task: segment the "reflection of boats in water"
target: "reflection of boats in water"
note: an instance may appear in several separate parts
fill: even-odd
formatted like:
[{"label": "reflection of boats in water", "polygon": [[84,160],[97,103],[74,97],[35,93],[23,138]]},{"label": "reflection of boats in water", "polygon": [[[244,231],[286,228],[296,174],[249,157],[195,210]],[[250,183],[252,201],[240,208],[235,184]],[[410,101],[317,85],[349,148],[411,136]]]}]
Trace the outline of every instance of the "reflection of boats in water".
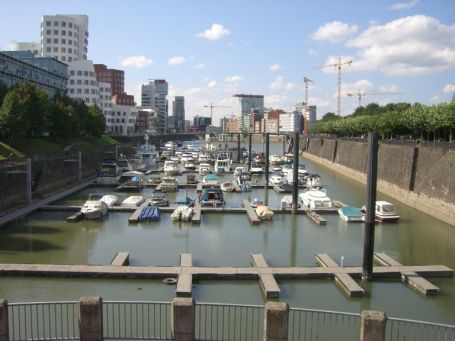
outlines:
[{"label": "reflection of boats in water", "polygon": [[89,194],[89,199],[85,202],[80,211],[84,217],[84,218],[91,219],[95,219],[100,218],[107,214],[108,212],[108,206],[105,202],[100,199],[102,199],[102,195],[98,194]]}]

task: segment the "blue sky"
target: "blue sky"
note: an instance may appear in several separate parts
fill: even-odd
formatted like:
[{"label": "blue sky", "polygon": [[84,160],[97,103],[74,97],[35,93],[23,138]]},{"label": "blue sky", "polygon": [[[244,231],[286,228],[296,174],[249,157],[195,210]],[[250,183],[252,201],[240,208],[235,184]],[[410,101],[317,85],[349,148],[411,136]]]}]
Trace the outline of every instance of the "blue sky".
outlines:
[{"label": "blue sky", "polygon": [[336,90],[337,80],[334,67],[315,69],[319,65],[330,63],[338,57],[353,61],[352,65],[343,67],[342,115],[350,114],[358,104],[358,98],[345,95],[360,91],[366,95],[362,97],[362,104],[405,101],[432,104],[450,100],[455,90],[455,4],[454,0],[320,1],[218,0],[86,1],[16,0],[2,3],[0,14],[0,49],[9,49],[12,41],[39,41],[41,16],[47,14],[87,14],[89,18],[89,36],[88,57],[95,62],[125,70],[126,91],[135,95],[139,105],[140,85],[149,79],[165,78],[170,86],[170,96],[185,95],[187,116],[210,114],[203,106],[210,103],[232,107],[214,109],[214,119],[236,114],[234,93],[252,93],[265,95],[265,105],[277,108],[291,109],[295,103],[304,99],[303,76],[308,77],[314,81],[309,90],[309,104],[318,105],[318,118],[327,112],[336,110]]}]

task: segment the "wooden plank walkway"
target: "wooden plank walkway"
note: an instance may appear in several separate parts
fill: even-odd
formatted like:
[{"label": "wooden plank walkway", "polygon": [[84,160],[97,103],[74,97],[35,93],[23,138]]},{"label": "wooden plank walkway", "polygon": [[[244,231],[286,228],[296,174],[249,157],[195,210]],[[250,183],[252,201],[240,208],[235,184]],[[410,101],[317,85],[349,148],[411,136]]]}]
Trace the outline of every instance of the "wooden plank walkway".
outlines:
[{"label": "wooden plank walkway", "polygon": [[127,252],[118,252],[114,258],[111,263],[111,265],[116,266],[124,266],[129,265],[129,253]]},{"label": "wooden plank walkway", "polygon": [[[273,274],[271,273],[260,273],[259,276],[260,285],[263,292],[266,298],[279,298],[280,294],[280,289],[277,283]],[[258,268],[265,269],[269,268],[269,267],[263,255],[261,254],[251,254],[251,262],[253,266]]]},{"label": "wooden plank walkway", "polygon": [[256,225],[261,223],[261,221],[257,215],[254,209],[249,202],[245,199],[242,200],[242,205],[245,209],[247,216],[251,223]]},{"label": "wooden plank walkway", "polygon": [[[353,279],[350,275],[345,273],[335,274],[335,282],[342,291],[351,297],[358,296],[363,296],[365,293],[364,289],[356,282]],[[331,258],[328,254],[316,254],[316,260],[317,264],[321,266],[326,268],[331,267],[340,267],[338,263]]]},{"label": "wooden plank walkway", "polygon": [[199,205],[195,205],[193,208],[193,217],[192,215],[191,220],[192,224],[200,224],[201,222],[201,207]]},{"label": "wooden plank walkway", "polygon": [[128,222],[133,223],[137,223],[138,221],[138,219],[143,208],[149,205],[150,204],[150,200],[148,199],[146,199],[133,213],[128,219]]},{"label": "wooden plank walkway", "polygon": [[317,224],[321,225],[325,225],[327,224],[327,220],[323,217],[317,213],[313,211],[307,209],[306,214],[311,220]]},{"label": "wooden plank walkway", "polygon": [[[405,271],[401,273],[401,277],[402,281],[410,286],[416,290],[421,294],[426,295],[434,295],[438,294],[440,290],[439,288],[420,276],[416,272],[410,271]],[[403,265],[391,257],[384,253],[375,253],[374,258],[377,262],[385,266],[401,267]]]},{"label": "wooden plank walkway", "polygon": [[192,280],[193,274],[189,273],[183,271],[187,268],[191,268],[193,265],[192,258],[192,254],[180,254],[180,262],[181,272],[179,275],[177,283],[176,292],[176,297],[192,297]]}]

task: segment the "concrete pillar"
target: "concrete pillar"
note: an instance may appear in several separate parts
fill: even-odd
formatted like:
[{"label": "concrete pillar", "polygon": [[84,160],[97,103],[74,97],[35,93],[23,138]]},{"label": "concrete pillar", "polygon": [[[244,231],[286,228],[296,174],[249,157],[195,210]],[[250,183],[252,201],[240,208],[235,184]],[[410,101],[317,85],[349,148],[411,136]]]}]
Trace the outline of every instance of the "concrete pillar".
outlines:
[{"label": "concrete pillar", "polygon": [[363,310],[361,316],[360,341],[385,341],[386,322],[387,318],[385,312],[375,311]]},{"label": "concrete pillar", "polygon": [[82,179],[82,152],[80,151],[78,151],[78,181],[81,181]]},{"label": "concrete pillar", "polygon": [[264,308],[264,328],[263,341],[288,341],[288,323],[289,307],[287,303],[279,302],[267,302]]},{"label": "concrete pillar", "polygon": [[0,299],[0,341],[9,341],[9,327],[8,308],[8,301],[5,299]]},{"label": "concrete pillar", "polygon": [[193,341],[195,337],[195,301],[191,298],[177,297],[172,301],[171,320],[171,331],[174,341]]},{"label": "concrete pillar", "polygon": [[103,330],[102,297],[81,297],[79,301],[79,313],[78,320],[79,318],[80,341],[103,341]]},{"label": "concrete pillar", "polygon": [[26,162],[26,168],[27,166],[26,173],[26,184],[27,202],[29,206],[32,202],[32,182],[31,178],[32,166],[31,168],[32,163],[30,158],[28,158]]}]

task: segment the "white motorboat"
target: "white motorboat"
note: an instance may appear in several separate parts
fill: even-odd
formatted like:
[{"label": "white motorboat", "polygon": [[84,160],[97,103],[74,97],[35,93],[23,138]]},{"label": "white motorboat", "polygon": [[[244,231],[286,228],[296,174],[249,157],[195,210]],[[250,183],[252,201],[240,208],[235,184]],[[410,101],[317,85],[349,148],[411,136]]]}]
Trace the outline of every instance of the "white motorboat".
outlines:
[{"label": "white motorboat", "polygon": [[360,222],[364,221],[364,215],[358,208],[350,206],[345,206],[338,209],[338,213],[340,217],[344,220],[348,222]]},{"label": "white motorboat", "polygon": [[232,168],[232,161],[229,157],[227,153],[219,153],[217,157],[214,168],[215,173],[221,173],[230,172]]},{"label": "white motorboat", "polygon": [[330,198],[326,195],[326,191],[321,189],[320,190],[312,189],[299,194],[298,198],[300,207],[306,207],[310,209],[325,209],[332,208],[332,202]]},{"label": "white motorboat", "polygon": [[120,172],[116,159],[103,159],[101,163],[101,168],[97,171],[96,180],[97,183],[103,185],[111,185],[118,184],[119,180]]},{"label": "white motorboat", "polygon": [[136,156],[140,158],[143,162],[146,168],[150,168],[156,166],[157,158],[158,153],[157,152],[154,145],[149,142],[152,131],[148,130],[146,130],[144,140],[145,138],[145,143],[141,145],[138,149],[136,153]]},{"label": "white motorboat", "polygon": [[145,200],[144,197],[140,196],[130,196],[121,202],[121,207],[128,208],[136,208],[142,204]]},{"label": "white motorboat", "polygon": [[303,175],[308,174],[308,170],[307,172],[306,168],[304,164],[298,164],[298,173],[299,175]]},{"label": "white motorboat", "polygon": [[102,201],[107,204],[108,208],[112,208],[114,206],[118,199],[118,197],[114,195],[104,195],[103,197],[102,195],[101,201]]},{"label": "white motorboat", "polygon": [[120,172],[121,173],[130,171],[134,170],[132,165],[129,161],[129,160],[125,158],[122,158],[117,160],[117,165]]},{"label": "white motorboat", "polygon": [[209,163],[200,163],[199,168],[199,173],[200,175],[204,175],[210,173],[211,171],[211,167]]},{"label": "white motorboat", "polygon": [[[394,222],[399,221],[400,217],[397,213],[395,206],[393,204],[386,201],[376,201],[375,210],[375,216],[377,221],[382,222]],[[364,213],[366,209],[366,208],[365,206],[361,208]]]},{"label": "white motorboat", "polygon": [[273,173],[275,174],[272,174],[269,180],[273,185],[281,185],[285,183],[286,181],[286,179],[284,177],[277,173]]},{"label": "white motorboat", "polygon": [[166,160],[164,163],[164,165],[163,169],[165,174],[168,175],[177,175],[178,173],[178,166],[175,162],[170,160]]},{"label": "white motorboat", "polygon": [[91,219],[95,219],[100,218],[107,214],[108,212],[108,208],[107,204],[103,201],[100,199],[102,199],[102,195],[96,194],[90,194],[88,200],[85,202],[80,211],[83,214],[84,218]]},{"label": "white motorboat", "polygon": [[255,211],[260,220],[273,220],[274,213],[268,206],[262,205],[264,206],[258,206]]},{"label": "white motorboat", "polygon": [[308,174],[303,178],[304,180],[304,185],[309,188],[321,188],[322,186],[321,177],[317,174]]},{"label": "white motorboat", "polygon": [[284,195],[281,200],[281,209],[285,210],[288,209],[292,209],[292,195]]},{"label": "white motorboat", "polygon": [[231,192],[235,190],[235,188],[232,183],[233,182],[225,182],[220,185],[221,190],[225,192]]},{"label": "white motorboat", "polygon": [[181,205],[177,207],[171,215],[171,219],[175,221],[190,221],[193,214],[193,209],[190,207],[186,205]]},{"label": "white motorboat", "polygon": [[166,150],[170,151],[175,149],[176,148],[176,144],[172,141],[167,141],[169,142],[166,142],[164,147],[165,147]]},{"label": "white motorboat", "polygon": [[143,185],[144,179],[144,173],[137,171],[130,171],[128,172],[122,173],[122,174],[119,180],[120,185],[116,188],[119,190],[128,190],[137,191],[143,188],[144,184]]},{"label": "white motorboat", "polygon": [[161,183],[158,185],[157,189],[158,189],[163,192],[176,192],[178,189],[179,183],[175,177],[170,177],[166,176],[162,178]]},{"label": "white motorboat", "polygon": [[278,165],[282,163],[282,157],[280,155],[276,154],[272,154],[269,158],[270,163],[273,165]]}]

